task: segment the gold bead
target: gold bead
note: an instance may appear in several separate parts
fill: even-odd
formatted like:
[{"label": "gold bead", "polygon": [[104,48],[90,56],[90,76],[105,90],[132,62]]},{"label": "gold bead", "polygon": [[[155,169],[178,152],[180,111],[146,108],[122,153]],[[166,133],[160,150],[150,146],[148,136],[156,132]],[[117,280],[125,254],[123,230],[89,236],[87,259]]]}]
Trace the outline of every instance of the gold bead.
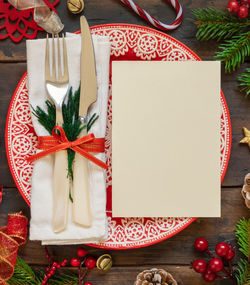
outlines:
[{"label": "gold bead", "polygon": [[112,258],[109,254],[105,254],[101,256],[97,259],[97,261],[96,265],[99,270],[106,271],[110,270],[112,266]]},{"label": "gold bead", "polygon": [[69,10],[70,11],[74,14],[77,14],[83,11],[84,5],[84,4],[83,0],[67,0],[67,6]]}]

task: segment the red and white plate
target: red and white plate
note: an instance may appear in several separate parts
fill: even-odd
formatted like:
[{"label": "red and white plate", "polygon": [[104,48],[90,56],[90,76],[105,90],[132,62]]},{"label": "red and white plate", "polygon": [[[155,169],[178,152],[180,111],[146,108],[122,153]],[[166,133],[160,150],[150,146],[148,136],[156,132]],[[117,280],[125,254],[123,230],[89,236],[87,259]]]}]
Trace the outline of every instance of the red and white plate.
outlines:
[{"label": "red and white plate", "polygon": [[[106,138],[106,148],[107,162],[109,166],[107,173],[107,212],[109,223],[109,238],[104,242],[93,246],[102,248],[113,249],[127,249],[148,246],[166,239],[176,234],[185,228],[193,222],[196,218],[112,218],[111,211],[112,207],[111,198],[112,185],[111,166],[111,138],[112,110],[111,106],[112,96],[110,92],[108,108],[108,118]],[[161,32],[146,27],[124,24],[110,24],[92,27],[91,29],[94,34],[109,36],[112,43],[111,56],[111,61],[116,60],[166,60],[170,61],[181,60],[193,60],[197,61],[201,60],[198,56],[183,44],[171,37]],[[30,205],[31,180],[33,165],[26,162],[25,158],[29,155],[34,154],[36,150],[37,138],[32,125],[28,99],[27,75],[25,72],[16,89],[9,107],[6,125],[6,148],[9,166],[14,179],[19,190],[26,202]],[[223,93],[221,92],[221,180],[223,180],[229,160],[231,144],[231,129],[229,113]]]}]

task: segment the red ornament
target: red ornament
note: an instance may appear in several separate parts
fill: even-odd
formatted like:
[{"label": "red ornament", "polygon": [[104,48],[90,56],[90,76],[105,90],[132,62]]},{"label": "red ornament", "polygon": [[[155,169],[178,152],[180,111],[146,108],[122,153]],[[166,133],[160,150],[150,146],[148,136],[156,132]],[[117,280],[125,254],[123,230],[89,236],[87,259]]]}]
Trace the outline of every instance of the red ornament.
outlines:
[{"label": "red ornament", "polygon": [[89,269],[93,269],[96,265],[96,260],[92,257],[88,257],[85,262],[85,266]]},{"label": "red ornament", "polygon": [[86,250],[81,247],[79,249],[78,247],[77,254],[79,257],[85,257],[87,253]]},{"label": "red ornament", "polygon": [[229,248],[229,249],[225,257],[226,260],[229,261],[233,259],[235,255],[235,252],[233,248]]},{"label": "red ornament", "polygon": [[213,282],[216,278],[216,274],[210,270],[207,270],[203,275],[203,279],[207,282]]},{"label": "red ornament", "polygon": [[79,258],[72,258],[70,262],[71,266],[74,267],[78,267],[79,266],[81,262]]},{"label": "red ornament", "polygon": [[201,238],[197,238],[194,244],[195,249],[198,251],[202,252],[207,250],[208,248],[208,242],[205,238],[199,237]]},{"label": "red ornament", "polygon": [[85,284],[83,285],[92,285],[92,283],[90,282],[85,282]]},{"label": "red ornament", "polygon": [[244,18],[248,17],[248,7],[244,6],[240,6],[238,13],[238,17],[243,19]]},{"label": "red ornament", "polygon": [[193,269],[198,273],[204,273],[206,271],[207,265],[206,261],[202,259],[198,259],[194,261],[193,260],[192,265]]},{"label": "red ornament", "polygon": [[209,263],[209,269],[214,272],[218,272],[222,270],[223,268],[223,263],[221,259],[217,258],[212,258]]},{"label": "red ornament", "polygon": [[228,2],[227,8],[230,13],[235,14],[239,11],[240,6],[238,2],[236,0],[232,0]]},{"label": "red ornament", "polygon": [[219,243],[216,246],[215,250],[216,254],[220,257],[225,257],[227,253],[229,250],[229,245],[223,242]]}]

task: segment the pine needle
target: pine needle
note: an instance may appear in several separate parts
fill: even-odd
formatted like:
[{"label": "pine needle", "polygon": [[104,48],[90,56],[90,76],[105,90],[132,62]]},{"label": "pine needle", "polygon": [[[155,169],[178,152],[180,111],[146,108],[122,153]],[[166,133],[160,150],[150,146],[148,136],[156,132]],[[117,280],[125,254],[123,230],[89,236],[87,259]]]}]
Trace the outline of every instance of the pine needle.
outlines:
[{"label": "pine needle", "polygon": [[238,80],[241,82],[237,85],[241,87],[240,91],[243,92],[245,92],[245,98],[247,98],[250,93],[250,68],[246,68],[245,72],[243,73],[239,76],[238,75]]},{"label": "pine needle", "polygon": [[229,13],[217,9],[213,7],[207,7],[209,8],[197,9],[191,10],[196,19],[192,20],[197,26],[198,30],[196,36],[197,39],[201,41],[206,41],[212,39],[218,40],[231,38],[231,37],[244,29],[248,29],[250,25],[250,21],[246,19],[241,19],[236,16]]},{"label": "pine needle", "polygon": [[238,67],[245,61],[245,57],[250,55],[250,31],[243,33],[233,37],[230,41],[229,39],[219,46],[220,52],[219,50],[216,54],[215,59],[225,62],[225,71],[228,72],[235,71],[236,67]]}]

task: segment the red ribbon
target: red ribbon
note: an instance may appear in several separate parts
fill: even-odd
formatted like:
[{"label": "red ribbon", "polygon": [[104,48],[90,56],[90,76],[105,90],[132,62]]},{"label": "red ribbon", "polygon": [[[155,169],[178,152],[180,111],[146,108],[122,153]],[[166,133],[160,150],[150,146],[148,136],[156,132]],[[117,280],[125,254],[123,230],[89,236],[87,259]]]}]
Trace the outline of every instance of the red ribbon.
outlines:
[{"label": "red ribbon", "polygon": [[9,214],[8,219],[7,226],[0,228],[0,285],[8,284],[6,281],[11,278],[14,272],[14,269],[16,262],[18,247],[26,242],[27,230],[27,225],[28,221],[26,217],[21,212],[14,214]]},{"label": "red ribbon", "polygon": [[[105,138],[95,138],[93,133],[87,135],[81,138],[79,138],[74,141],[69,141],[62,127],[58,126],[55,126],[52,131],[52,136],[46,136],[38,137],[38,144],[37,148],[43,150],[42,152],[38,153],[27,158],[27,162],[32,162],[41,158],[48,155],[58,151],[67,149],[71,149],[76,152],[77,152],[89,160],[101,167],[107,170],[108,166],[106,164],[88,152],[100,153],[105,151]],[[57,134],[58,131],[60,135]]]}]

